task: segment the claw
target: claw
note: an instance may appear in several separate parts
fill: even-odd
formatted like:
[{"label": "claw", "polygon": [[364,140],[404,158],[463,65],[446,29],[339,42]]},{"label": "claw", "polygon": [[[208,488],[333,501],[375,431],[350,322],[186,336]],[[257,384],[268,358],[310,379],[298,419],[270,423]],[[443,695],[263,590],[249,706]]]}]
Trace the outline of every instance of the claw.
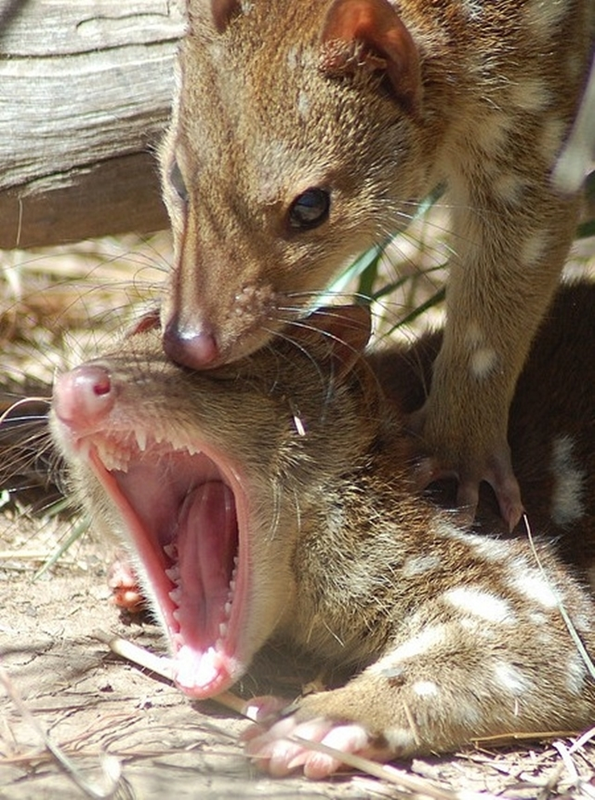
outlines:
[{"label": "claw", "polygon": [[[493,447],[491,451],[482,456],[469,452],[466,458],[460,457],[455,464],[453,458],[442,457],[438,451],[434,455],[424,456],[415,462],[412,472],[412,476],[415,489],[420,492],[436,481],[446,479],[454,479],[458,480],[457,505],[460,510],[459,519],[460,523],[466,526],[472,523],[476,513],[479,499],[479,486],[482,481],[486,482],[493,488],[499,507],[501,516],[507,524],[510,532],[517,526],[524,511],[519,484],[513,472],[508,444],[505,442]],[[420,417],[415,414],[409,430],[418,429]]]},{"label": "claw", "polygon": [[[319,717],[305,721],[301,721],[293,715],[282,719],[263,731],[263,725],[252,726],[242,737],[247,743],[245,747],[246,753],[254,759],[259,767],[270,774],[277,777],[285,776],[303,767],[304,777],[315,780],[326,778],[338,771],[343,765],[341,754],[356,754],[379,760],[385,760],[389,754],[388,750],[383,750],[374,745],[372,736],[364,726],[354,723],[340,723],[324,717]],[[317,743],[322,744],[336,751],[336,755],[321,752],[312,748],[308,743]]]}]

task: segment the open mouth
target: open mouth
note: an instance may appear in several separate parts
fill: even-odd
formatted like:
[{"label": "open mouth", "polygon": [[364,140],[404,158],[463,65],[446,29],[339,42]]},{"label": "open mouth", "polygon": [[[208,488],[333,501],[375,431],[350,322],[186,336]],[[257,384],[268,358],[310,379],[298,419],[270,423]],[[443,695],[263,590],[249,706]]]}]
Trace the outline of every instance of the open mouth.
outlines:
[{"label": "open mouth", "polygon": [[126,435],[125,441],[95,436],[87,453],[95,474],[119,511],[140,563],[139,571],[145,582],[144,589],[155,600],[157,612],[168,634],[174,662],[174,681],[185,693],[198,698],[205,698],[225,690],[245,672],[246,666],[240,654],[240,638],[248,606],[249,574],[246,542],[248,506],[240,475],[230,461],[200,444],[172,444],[135,431],[134,435]]}]

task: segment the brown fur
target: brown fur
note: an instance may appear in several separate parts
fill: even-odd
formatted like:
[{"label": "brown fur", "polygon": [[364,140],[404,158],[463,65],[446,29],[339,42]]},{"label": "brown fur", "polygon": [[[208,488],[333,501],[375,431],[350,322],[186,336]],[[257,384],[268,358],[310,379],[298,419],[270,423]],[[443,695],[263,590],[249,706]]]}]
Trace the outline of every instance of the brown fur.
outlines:
[{"label": "brown fur", "polygon": [[[430,498],[417,497],[407,476],[411,445],[402,428],[403,409],[412,410],[424,399],[423,380],[439,342],[425,342],[413,348],[360,357],[366,335],[361,309],[319,316],[239,363],[197,373],[166,361],[154,331],[132,336],[120,349],[70,373],[77,380],[94,379],[100,402],[113,403],[108,417],[95,412],[83,426],[77,419],[86,409],[71,403],[71,383],[58,384],[52,421],[53,435],[69,463],[75,491],[103,530],[129,544],[130,534],[76,442],[85,441],[124,461],[137,451],[133,431],[144,431],[150,441],[199,444],[232,458],[249,499],[250,519],[239,548],[250,567],[241,638],[245,668],[258,648],[271,637],[304,648],[329,667],[356,672],[344,686],[301,699],[294,714],[253,737],[248,750],[278,775],[305,763],[306,775],[329,774],[338,765],[283,739],[292,732],[381,758],[455,749],[473,737],[509,732],[587,727],[595,717],[595,688],[552,595],[555,590],[589,652],[595,653],[595,603],[586,586],[595,553],[595,373],[592,362],[595,327],[591,314],[594,286],[565,288],[547,317],[521,380],[512,407],[510,438],[544,573],[540,571],[524,533],[510,538],[490,503],[481,506],[477,534],[468,531]],[[399,381],[382,387],[387,359]],[[154,588],[145,577],[146,595],[155,596]],[[555,442],[566,441],[561,460]]]},{"label": "brown fur", "polygon": [[[190,0],[190,30],[181,50],[179,87],[171,129],[162,150],[164,192],[175,234],[176,264],[163,312],[166,350],[173,358],[196,369],[232,361],[258,348],[289,319],[308,306],[350,256],[406,224],[419,200],[441,181],[447,180],[454,235],[447,303],[448,321],[430,395],[414,422],[435,460],[426,465],[425,480],[449,472],[460,478],[459,502],[474,509],[478,481],[487,479],[496,491],[504,518],[513,525],[521,512],[521,500],[511,467],[506,439],[508,407],[531,341],[554,290],[576,225],[576,203],[553,190],[549,177],[577,107],[591,48],[593,4],[590,0],[558,0],[545,4],[536,0],[398,0],[255,0],[247,5],[227,0]],[[311,186],[331,192],[330,218],[313,230],[294,230],[287,220],[294,199]]]}]

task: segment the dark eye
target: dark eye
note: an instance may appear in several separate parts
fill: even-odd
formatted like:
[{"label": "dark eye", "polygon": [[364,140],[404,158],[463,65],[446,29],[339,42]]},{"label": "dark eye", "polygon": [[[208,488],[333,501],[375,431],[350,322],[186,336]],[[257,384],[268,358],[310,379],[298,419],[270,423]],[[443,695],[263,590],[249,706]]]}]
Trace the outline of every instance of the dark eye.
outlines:
[{"label": "dark eye", "polygon": [[330,208],[330,197],[329,192],[320,188],[315,187],[307,189],[294,200],[289,210],[289,223],[292,228],[296,228],[302,230],[307,230],[315,228],[327,220]]},{"label": "dark eye", "polygon": [[171,185],[181,200],[185,203],[188,201],[188,192],[180,169],[177,160],[174,159],[169,171],[169,180]]}]

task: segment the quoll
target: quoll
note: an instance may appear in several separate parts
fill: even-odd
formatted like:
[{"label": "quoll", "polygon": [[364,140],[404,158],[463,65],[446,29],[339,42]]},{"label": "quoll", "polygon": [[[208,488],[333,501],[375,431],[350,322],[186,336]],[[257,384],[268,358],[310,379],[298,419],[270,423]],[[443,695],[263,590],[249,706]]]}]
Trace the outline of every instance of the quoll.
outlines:
[{"label": "quoll", "polygon": [[[370,320],[362,307],[322,310],[254,354],[211,371],[194,371],[167,360],[155,329],[132,335],[111,352],[56,378],[50,429],[68,464],[73,490],[104,534],[126,548],[169,643],[179,688],[194,698],[212,697],[243,676],[257,650],[270,639],[302,649],[327,667],[349,673],[343,684],[300,698],[283,717],[270,720],[265,714],[281,704],[270,697],[253,701],[262,721],[245,746],[275,776],[300,768],[311,778],[329,775],[339,762],[285,738],[291,733],[379,759],[453,750],[469,740],[494,734],[584,728],[595,720],[595,687],[588,663],[579,652],[559,609],[562,604],[587,652],[595,652],[595,606],[589,582],[595,551],[595,395],[593,285],[564,288],[546,317],[516,392],[509,427],[513,456],[533,530],[537,559],[526,536],[510,534],[491,498],[481,502],[475,531],[468,530],[434,495],[418,496],[411,482],[409,466],[415,447],[402,425],[403,415],[423,402],[432,358],[440,343],[431,337],[410,348],[365,352]],[[383,384],[386,358],[398,380]]]},{"label": "quoll", "polygon": [[197,370],[236,360],[266,343],[281,327],[307,309],[353,255],[406,226],[421,199],[442,182],[448,190],[442,201],[451,210],[453,231],[445,335],[434,369],[433,390],[408,424],[422,435],[427,455],[414,472],[420,486],[447,474],[458,477],[458,501],[473,517],[480,481],[488,481],[496,492],[503,517],[513,528],[524,508],[506,440],[508,411],[516,382],[537,327],[552,297],[576,227],[577,192],[561,193],[551,177],[579,104],[593,45],[595,5],[591,0],[338,0],[189,0],[189,31],[181,47],[177,90],[171,127],[161,151],[164,196],[171,218],[176,249],[175,264],[163,303],[164,347],[172,359]]}]

